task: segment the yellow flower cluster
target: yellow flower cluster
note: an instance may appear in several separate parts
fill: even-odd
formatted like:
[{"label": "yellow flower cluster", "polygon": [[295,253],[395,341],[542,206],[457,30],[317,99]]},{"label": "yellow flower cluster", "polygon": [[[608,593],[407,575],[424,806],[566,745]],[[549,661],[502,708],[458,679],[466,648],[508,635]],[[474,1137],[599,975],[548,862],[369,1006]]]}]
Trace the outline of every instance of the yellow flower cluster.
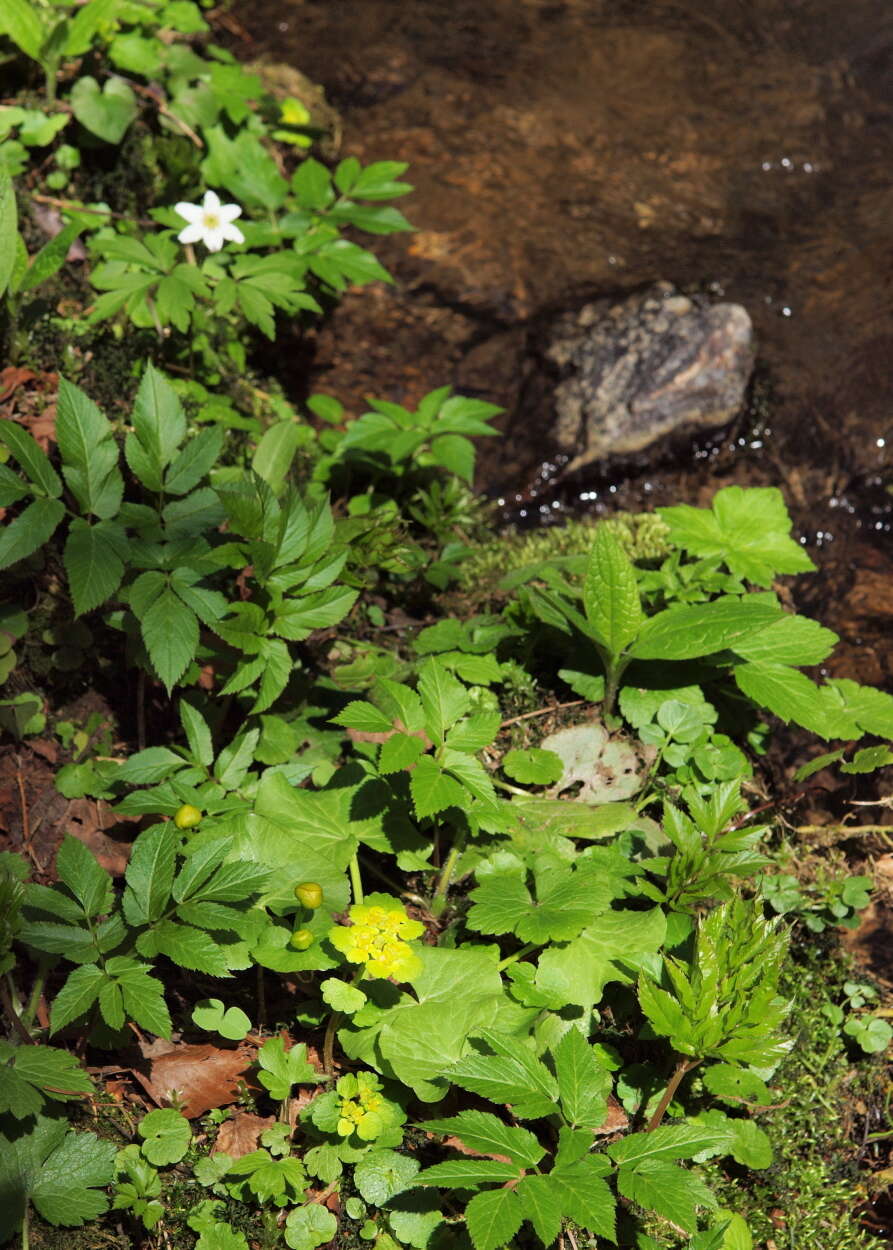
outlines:
[{"label": "yellow flower cluster", "polygon": [[392,978],[397,981],[411,981],[422,969],[421,961],[406,940],[419,937],[424,931],[423,924],[408,917],[402,907],[354,904],[349,911],[351,925],[335,927],[329,934],[330,941],[350,962],[365,965],[365,975],[371,978]]},{"label": "yellow flower cluster", "polygon": [[345,1137],[357,1132],[361,1138],[372,1139],[380,1129],[382,1120],[380,1113],[384,1107],[384,1100],[381,1094],[361,1083],[355,1099],[343,1097],[340,1104],[337,1131],[339,1135]]}]

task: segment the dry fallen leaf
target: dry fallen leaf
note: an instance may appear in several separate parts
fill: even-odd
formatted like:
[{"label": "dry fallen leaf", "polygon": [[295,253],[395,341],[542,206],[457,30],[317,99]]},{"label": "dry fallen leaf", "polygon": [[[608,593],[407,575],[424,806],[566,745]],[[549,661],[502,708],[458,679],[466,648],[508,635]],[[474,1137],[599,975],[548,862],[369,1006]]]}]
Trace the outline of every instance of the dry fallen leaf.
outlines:
[{"label": "dry fallen leaf", "polygon": [[134,1075],[157,1106],[169,1106],[176,1097],[178,1108],[191,1120],[211,1110],[235,1102],[239,1095],[240,1078],[250,1066],[254,1057],[253,1049],[224,1050],[209,1044],[172,1044],[170,1050],[151,1059],[148,1075],[134,1068]]},{"label": "dry fallen leaf", "polygon": [[224,1152],[234,1158],[240,1158],[257,1149],[261,1134],[275,1123],[275,1116],[264,1117],[255,1115],[238,1109],[232,1117],[221,1124],[217,1138],[210,1153]]}]

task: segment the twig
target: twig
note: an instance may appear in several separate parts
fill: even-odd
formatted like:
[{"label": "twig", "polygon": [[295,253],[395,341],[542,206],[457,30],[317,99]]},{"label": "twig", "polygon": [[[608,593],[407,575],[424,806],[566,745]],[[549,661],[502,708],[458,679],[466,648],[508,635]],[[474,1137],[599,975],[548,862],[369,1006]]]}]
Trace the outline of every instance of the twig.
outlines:
[{"label": "twig", "polygon": [[660,1124],[683,1078],[700,1063],[701,1059],[681,1058],[670,1080],[658,1105],[646,1126],[645,1132],[654,1131]]},{"label": "twig", "polygon": [[31,849],[30,845],[31,837],[29,812],[19,756],[16,756],[16,779],[20,802],[22,829],[22,841],[27,853],[31,856]]},{"label": "twig", "polygon": [[151,88],[131,81],[129,84],[134,91],[153,102],[160,113],[169,118],[193,143],[198,149],[204,149],[205,145],[203,141],[195,131],[181,118],[170,109],[159,96],[157,92]]},{"label": "twig", "polygon": [[126,220],[145,227],[157,227],[159,223],[151,219],[135,218],[129,214],[118,212],[108,209],[92,208],[82,205],[76,201],[38,194],[32,194],[30,198],[34,201],[81,213]]},{"label": "twig", "polygon": [[504,728],[516,723],[529,719],[546,715],[555,711],[581,705],[587,702],[584,698],[556,704],[510,718],[501,722],[500,728]]},{"label": "twig", "polygon": [[0,979],[0,1003],[8,1016],[12,1026],[21,1039],[26,1044],[32,1045],[36,1043],[15,1008],[10,992],[4,980]]}]

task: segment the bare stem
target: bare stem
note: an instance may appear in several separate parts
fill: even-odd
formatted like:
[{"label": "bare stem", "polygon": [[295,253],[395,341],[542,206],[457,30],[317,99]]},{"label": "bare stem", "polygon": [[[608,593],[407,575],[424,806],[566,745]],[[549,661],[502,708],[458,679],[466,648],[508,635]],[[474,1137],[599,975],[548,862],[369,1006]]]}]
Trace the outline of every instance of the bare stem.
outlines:
[{"label": "bare stem", "polygon": [[681,1082],[687,1074],[700,1064],[701,1059],[680,1058],[671,1078],[658,1105],[646,1126],[645,1132],[651,1132],[659,1126]]}]

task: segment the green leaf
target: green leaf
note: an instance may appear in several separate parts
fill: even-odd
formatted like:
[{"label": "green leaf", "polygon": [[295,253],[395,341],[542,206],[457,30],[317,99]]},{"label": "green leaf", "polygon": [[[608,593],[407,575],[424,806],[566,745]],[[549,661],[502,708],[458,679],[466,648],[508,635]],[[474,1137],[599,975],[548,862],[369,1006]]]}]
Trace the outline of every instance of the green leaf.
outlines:
[{"label": "green leaf", "polygon": [[471,703],[467,689],[460,683],[435,658],[429,658],[421,666],[418,684],[418,690],[425,716],[425,727],[430,737],[438,743],[442,743],[447,730],[469,711]]},{"label": "green leaf", "polygon": [[509,1104],[518,1118],[540,1118],[554,1113],[558,1095],[558,1084],[544,1063],[515,1038],[484,1029],[478,1036],[494,1053],[490,1055],[471,1051],[447,1072],[450,1081],[497,1104]]},{"label": "green leaf", "polygon": [[174,457],[186,434],[186,421],[179,398],[165,377],[149,363],[144,371],[133,407],[132,420],[135,434],[150,463],[155,484],[151,488],[159,491],[165,470]]},{"label": "green leaf", "polygon": [[293,1085],[316,1083],[326,1078],[308,1062],[306,1043],[299,1043],[286,1051],[283,1037],[277,1036],[265,1042],[258,1053],[258,1060],[261,1070],[258,1074],[258,1079],[273,1099],[280,1102],[289,1096]]},{"label": "green leaf", "polygon": [[213,426],[200,431],[188,440],[168,466],[164,478],[164,491],[170,494],[184,495],[191,490],[203,479],[218,460],[223,447],[224,433],[222,426]]},{"label": "green leaf", "polygon": [[419,1170],[419,1164],[413,1157],[388,1149],[377,1149],[371,1151],[360,1160],[354,1171],[354,1181],[359,1192],[367,1202],[380,1206],[390,1201],[393,1197],[407,1189]]},{"label": "green leaf", "polygon": [[419,736],[395,733],[382,744],[378,763],[378,769],[382,776],[414,767],[425,751],[425,743]]},{"label": "green leaf", "polygon": [[0,442],[4,443],[23,469],[31,482],[50,498],[58,498],[62,493],[62,482],[49,460],[32,435],[12,420],[2,420],[0,424]]},{"label": "green leaf", "polygon": [[107,961],[106,967],[110,975],[114,977],[121,990],[125,1011],[140,1027],[167,1039],[171,1036],[172,1027],[161,982],[150,975],[149,967],[137,960],[126,957],[115,957]]},{"label": "green leaf", "polygon": [[257,446],[252,461],[252,468],[264,479],[274,492],[278,494],[284,485],[296,453],[301,445],[306,441],[307,426],[301,427],[293,421],[283,420],[271,426],[266,430]]},{"label": "green leaf", "polygon": [[199,641],[199,630],[196,614],[169,588],[165,588],[141,616],[140,625],[142,636],[153,668],[169,693],[183,674],[196,653]]},{"label": "green leaf", "polygon": [[6,568],[30,555],[50,539],[65,514],[65,506],[56,499],[39,498],[30,503],[18,517],[0,531],[0,569]]},{"label": "green leaf", "polygon": [[125,916],[131,925],[147,924],[159,920],[168,905],[171,895],[179,833],[171,821],[153,826],[141,833],[135,841],[125,874],[126,888],[123,901]]},{"label": "green leaf", "polygon": [[325,166],[310,156],[301,163],[291,179],[291,185],[299,205],[303,208],[312,210],[325,208],[334,198],[331,183],[331,174]]},{"label": "green leaf", "polygon": [[815,567],[800,544],[790,537],[792,523],[780,491],[776,487],[743,489],[737,485],[719,490],[714,497],[711,509],[698,509],[687,505],[657,509],[658,514],[670,527],[670,541],[697,556],[722,558],[733,574],[769,588],[776,574],[812,571]]},{"label": "green leaf", "polygon": [[76,57],[82,55],[88,51],[95,35],[115,15],[115,11],[118,6],[118,0],[88,0],[76,13],[68,26],[64,49],[65,57]]},{"label": "green leaf", "polygon": [[864,732],[893,740],[893,695],[881,690],[859,684],[849,679],[837,679],[828,683],[842,701],[846,713],[853,718]]},{"label": "green leaf", "polygon": [[74,115],[85,128],[110,144],[119,144],[138,111],[136,96],[124,79],[113,75],[107,78],[102,87],[91,75],[78,76],[69,98]]},{"label": "green leaf", "polygon": [[258,727],[239,733],[228,746],[221,751],[215,764],[214,773],[217,780],[226,791],[236,790],[244,781],[248,770],[253,760],[260,733]]},{"label": "green leaf", "polygon": [[111,425],[92,401],[78,388],[63,378],[60,382],[57,413],[56,434],[63,462],[63,475],[82,510],[103,519],[110,519],[116,515],[120,507],[123,491],[123,480],[118,468],[118,452]]},{"label": "green leaf", "polygon": [[113,897],[111,879],[109,875],[99,864],[88,848],[77,838],[66,834],[57,854],[56,869],[59,877],[81,904],[86,916],[91,918],[110,911]]},{"label": "green leaf", "polygon": [[272,632],[291,641],[302,641],[316,630],[330,627],[340,622],[350,611],[358,596],[358,592],[347,587],[336,585],[287,602],[276,617],[272,627]]},{"label": "green leaf", "polygon": [[332,718],[334,723],[362,732],[383,733],[391,733],[394,727],[392,721],[381,711],[371,703],[363,701],[354,701],[349,704],[336,716]]},{"label": "green leaf", "polygon": [[728,1148],[730,1135],[726,1127],[705,1126],[694,1121],[671,1125],[663,1125],[649,1132],[639,1132],[630,1134],[608,1147],[608,1153],[616,1163],[629,1166],[639,1166],[643,1161],[688,1159],[706,1150]]},{"label": "green leaf", "polygon": [[179,712],[181,722],[188,741],[190,751],[197,762],[206,767],[210,766],[213,762],[214,756],[211,732],[207,722],[200,712],[184,699],[180,699]]},{"label": "green leaf", "polygon": [[338,1225],[336,1217],[325,1207],[319,1203],[307,1203],[306,1205],[295,1208],[289,1213],[284,1226],[285,1243],[293,1250],[314,1250],[314,1248],[331,1242],[337,1231]]},{"label": "green leaf", "polygon": [[420,1185],[469,1189],[485,1184],[518,1180],[520,1174],[518,1166],[500,1161],[485,1159],[473,1159],[457,1158],[433,1165],[419,1174],[416,1183]]},{"label": "green leaf", "polygon": [[92,526],[81,518],[74,518],[70,526],[63,557],[76,616],[82,615],[110,599],[119,587],[124,573],[124,563],[121,557],[127,546],[123,528],[111,521],[101,521]]},{"label": "green leaf", "polygon": [[251,1021],[244,1011],[234,1006],[226,1008],[221,1000],[214,998],[200,1000],[192,1010],[192,1021],[200,1028],[209,1032],[215,1032],[230,1040],[241,1041],[251,1029]]},{"label": "green leaf", "polygon": [[571,1028],[552,1051],[563,1115],[568,1124],[597,1130],[604,1124],[607,1111],[607,1096],[611,1088],[611,1073],[601,1065],[595,1051],[577,1028]]},{"label": "green leaf", "polygon": [[224,948],[208,933],[188,925],[165,919],[156,925],[137,940],[137,950],[142,954],[149,956],[160,953],[166,956],[181,967],[217,977],[225,977],[231,975]]},{"label": "green leaf", "polygon": [[31,59],[38,61],[45,36],[44,28],[33,5],[26,0],[4,0],[3,8],[0,12],[0,31],[8,35],[13,42]]},{"label": "green leaf", "polygon": [[838,640],[837,635],[809,618],[797,615],[786,614],[778,620],[732,646],[735,653],[745,660],[802,666],[819,664],[830,654]]},{"label": "green leaf", "polygon": [[755,662],[736,666],[732,670],[736,683],[741,691],[759,705],[766,708],[787,723],[794,721],[825,739],[849,737],[849,720],[845,713],[836,716],[832,706],[821,698],[821,691],[805,674],[786,665],[766,662]]},{"label": "green leaf", "polygon": [[666,919],[659,907],[649,911],[611,911],[599,916],[580,936],[567,944],[549,947],[540,957],[536,977],[536,986],[548,995],[558,997],[567,1004],[572,1003],[589,1008],[601,1002],[604,986],[611,980],[629,984],[634,978],[633,970],[643,958],[654,954],[663,943],[666,931]]},{"label": "green leaf", "polygon": [[643,627],[637,641],[629,650],[633,658],[655,660],[680,660],[697,658],[734,647],[753,634],[763,631],[784,615],[783,610],[756,597],[744,598],[728,595],[704,604],[673,606],[650,618]]},{"label": "green leaf", "polygon": [[62,1050],[44,1046],[13,1047],[0,1042],[0,1113],[11,1112],[14,1117],[22,1119],[40,1112],[45,1096],[60,1101],[94,1092],[93,1083],[74,1056]]},{"label": "green leaf", "polygon": [[55,1034],[67,1025],[87,1012],[98,997],[105,978],[101,970],[93,964],[86,964],[73,970],[64,985],[54,998],[50,1013],[51,1023],[50,1034]]},{"label": "green leaf", "polygon": [[655,1211],[690,1233],[697,1231],[697,1206],[716,1209],[716,1199],[704,1183],[692,1173],[662,1159],[647,1159],[633,1167],[622,1167],[618,1172],[617,1185],[621,1195],[647,1209]]},{"label": "green leaf", "polygon": [[29,266],[21,276],[16,284],[16,292],[26,292],[40,285],[59,270],[65,262],[71,245],[85,228],[82,223],[72,222],[67,225],[33,256]]},{"label": "green leaf", "polygon": [[443,771],[440,765],[429,755],[421,758],[410,774],[410,787],[416,818],[422,819],[435,814],[451,806],[464,807],[467,803],[467,793],[463,785]]},{"label": "green leaf", "polygon": [[619,656],[639,634],[643,621],[643,617],[635,572],[631,562],[615,533],[604,524],[596,527],[588,561],[583,590],[584,610],[594,638],[612,656]]},{"label": "green leaf", "polygon": [[177,1110],[170,1108],[151,1110],[140,1122],[138,1128],[140,1136],[144,1139],[141,1148],[143,1154],[154,1166],[162,1166],[179,1162],[187,1152],[191,1141],[191,1130],[188,1119]]},{"label": "green leaf", "polygon": [[367,997],[362,991],[346,982],[337,978],[328,978],[321,985],[321,995],[326,1004],[336,1011],[346,1014],[355,1014],[367,1001]]},{"label": "green leaf", "polygon": [[[8,173],[0,170],[0,297],[4,296],[8,289],[15,269],[17,246],[19,238],[17,227],[17,208],[14,187]],[[0,30],[4,19],[0,16]]]},{"label": "green leaf", "polygon": [[485,933],[502,934],[513,931],[522,941],[545,945],[548,941],[564,941],[577,937],[598,912],[607,908],[610,902],[610,894],[599,891],[598,885],[586,873],[562,874],[545,880],[538,886],[536,903],[532,899],[522,878],[516,874],[494,872],[486,876],[470,895],[472,902],[467,918],[470,927]]},{"label": "green leaf", "polygon": [[517,1232],[523,1222],[524,1212],[518,1196],[510,1189],[497,1189],[475,1195],[468,1204],[465,1214],[466,1225],[476,1250],[499,1250],[507,1244]]},{"label": "green leaf", "polygon": [[93,1133],[69,1132],[58,1147],[43,1162],[31,1190],[31,1200],[42,1217],[53,1225],[78,1226],[103,1214],[108,1209],[108,1198],[96,1188],[111,1185],[114,1175],[115,1143],[97,1138]]},{"label": "green leaf", "polygon": [[615,1198],[603,1178],[608,1170],[604,1155],[588,1155],[572,1163],[557,1165],[547,1177],[563,1214],[582,1227],[596,1234],[616,1243],[615,1220]]},{"label": "green leaf", "polygon": [[520,1201],[524,1218],[530,1221],[544,1246],[549,1247],[560,1234],[563,1214],[559,1198],[553,1187],[549,1176],[535,1175],[525,1177],[515,1186],[515,1191]]},{"label": "green leaf", "polygon": [[508,776],[523,784],[548,785],[560,780],[564,771],[563,761],[552,751],[535,748],[510,750],[503,758],[502,767]]},{"label": "green leaf", "polygon": [[424,1126],[427,1131],[458,1136],[464,1145],[485,1155],[505,1155],[521,1167],[535,1167],[546,1153],[534,1134],[525,1129],[504,1124],[498,1117],[486,1112],[470,1110],[449,1118],[427,1121]]}]

